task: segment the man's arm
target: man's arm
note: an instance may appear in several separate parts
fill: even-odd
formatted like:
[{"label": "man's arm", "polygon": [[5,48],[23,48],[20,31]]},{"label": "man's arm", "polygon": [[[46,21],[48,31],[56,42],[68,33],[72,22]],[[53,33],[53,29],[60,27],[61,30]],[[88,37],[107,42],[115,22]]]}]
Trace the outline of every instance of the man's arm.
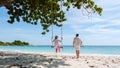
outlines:
[{"label": "man's arm", "polygon": [[74,37],[73,43],[73,47],[74,47],[75,39]]},{"label": "man's arm", "polygon": [[83,43],[81,40],[81,45],[82,47]]}]

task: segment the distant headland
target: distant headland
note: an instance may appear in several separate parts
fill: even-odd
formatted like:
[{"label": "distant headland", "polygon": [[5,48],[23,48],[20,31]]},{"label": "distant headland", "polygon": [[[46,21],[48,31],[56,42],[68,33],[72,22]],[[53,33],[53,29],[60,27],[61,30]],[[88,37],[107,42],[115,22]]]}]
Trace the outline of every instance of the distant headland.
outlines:
[{"label": "distant headland", "polygon": [[6,42],[0,41],[0,46],[28,46],[29,44],[30,43],[23,41],[19,40],[15,40],[12,42]]}]

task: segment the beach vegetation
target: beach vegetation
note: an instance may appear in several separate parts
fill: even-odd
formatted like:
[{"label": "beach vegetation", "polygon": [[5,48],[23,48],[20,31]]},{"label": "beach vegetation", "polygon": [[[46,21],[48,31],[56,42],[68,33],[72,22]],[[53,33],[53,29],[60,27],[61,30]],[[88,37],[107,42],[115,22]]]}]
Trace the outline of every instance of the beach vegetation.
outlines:
[{"label": "beach vegetation", "polygon": [[0,41],[0,45],[3,46],[9,46],[7,45],[12,46],[25,46],[30,44],[27,42],[22,41],[18,40],[14,40],[13,42],[4,42]]}]

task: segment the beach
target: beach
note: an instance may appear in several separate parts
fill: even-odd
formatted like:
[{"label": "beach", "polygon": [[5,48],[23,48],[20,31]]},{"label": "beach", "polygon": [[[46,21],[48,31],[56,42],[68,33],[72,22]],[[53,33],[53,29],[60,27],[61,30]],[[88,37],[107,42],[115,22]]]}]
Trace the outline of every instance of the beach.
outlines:
[{"label": "beach", "polygon": [[120,56],[118,55],[114,56],[110,55],[112,56],[108,55],[110,56],[106,55],[108,56],[104,55],[85,55],[81,54],[79,59],[76,59],[75,55],[60,54],[56,54],[44,53],[45,54],[41,53],[37,54],[31,53],[13,52],[9,51],[0,51],[0,68],[120,68]]}]

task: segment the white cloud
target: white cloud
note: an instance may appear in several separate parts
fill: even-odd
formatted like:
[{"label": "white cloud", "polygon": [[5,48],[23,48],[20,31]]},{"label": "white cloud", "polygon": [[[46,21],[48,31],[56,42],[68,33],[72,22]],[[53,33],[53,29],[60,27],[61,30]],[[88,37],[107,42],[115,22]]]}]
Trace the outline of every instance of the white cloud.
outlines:
[{"label": "white cloud", "polygon": [[109,11],[113,11],[118,10],[120,9],[120,6],[114,6],[116,7],[111,7],[103,9],[103,11],[107,11],[105,12]]},{"label": "white cloud", "polygon": [[20,28],[15,28],[15,30],[19,31],[23,30]]},{"label": "white cloud", "polygon": [[111,7],[117,5],[119,5],[120,3],[120,1],[118,0],[95,0],[95,4],[96,3],[101,6],[104,7]]},{"label": "white cloud", "polygon": [[[94,34],[98,35],[96,34],[103,35],[110,35],[114,34],[112,35],[120,34],[120,29],[116,28],[115,27],[119,25],[120,25],[119,20],[110,20],[112,21],[108,21],[108,23],[103,22],[105,23],[94,23],[94,25],[88,26],[88,24],[93,24],[91,23],[87,23],[80,25],[80,23],[78,24],[75,23],[74,25],[74,23],[69,26],[72,28],[77,34],[77,32],[80,33],[87,33]],[[111,26],[112,26],[112,27],[111,28]],[[84,27],[84,28],[83,29],[83,27]]]}]

